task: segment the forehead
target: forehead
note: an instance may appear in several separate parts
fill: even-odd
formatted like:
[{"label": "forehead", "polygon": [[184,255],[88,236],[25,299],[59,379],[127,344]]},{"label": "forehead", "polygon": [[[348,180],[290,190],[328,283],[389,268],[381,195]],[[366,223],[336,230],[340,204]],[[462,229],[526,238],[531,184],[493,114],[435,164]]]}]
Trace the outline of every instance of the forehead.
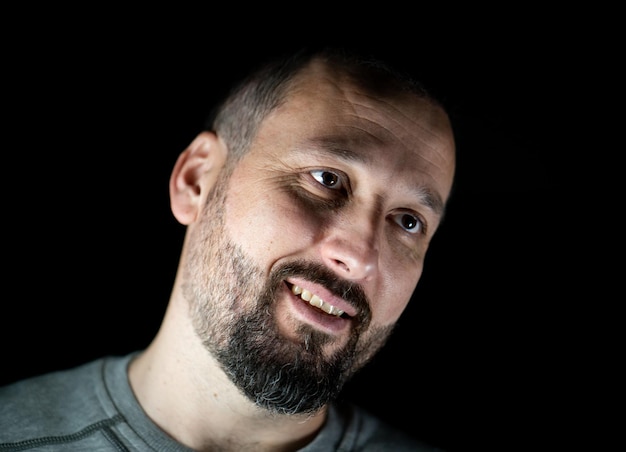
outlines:
[{"label": "forehead", "polygon": [[454,170],[454,141],[448,117],[442,109],[428,100],[411,93],[386,90],[384,95],[374,93],[355,81],[349,74],[328,67],[319,61],[311,63],[309,69],[302,72],[292,81],[285,101],[269,115],[261,126],[258,138],[272,144],[266,150],[272,154],[279,153],[285,158],[284,152],[298,154],[307,150],[325,150],[332,154],[345,159],[374,165],[398,177],[402,175],[422,181],[426,179],[445,200],[449,194]]}]

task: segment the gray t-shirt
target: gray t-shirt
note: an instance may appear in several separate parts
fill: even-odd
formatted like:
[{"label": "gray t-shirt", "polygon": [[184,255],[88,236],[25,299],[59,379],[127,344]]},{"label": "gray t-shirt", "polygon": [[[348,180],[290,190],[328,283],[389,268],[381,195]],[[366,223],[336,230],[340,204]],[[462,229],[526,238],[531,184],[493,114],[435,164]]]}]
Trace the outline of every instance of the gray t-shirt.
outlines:
[{"label": "gray t-shirt", "polygon": [[[127,366],[135,353],[120,357],[107,357],[90,362],[72,369],[55,372],[20,381],[0,388],[0,451],[161,451],[173,451],[190,452],[189,448],[177,442],[154,423],[141,408],[130,387],[127,375]],[[401,431],[393,429],[357,406],[333,404],[330,409],[328,420],[314,441],[301,450],[303,452],[328,451],[432,451],[436,450],[416,441]]]}]

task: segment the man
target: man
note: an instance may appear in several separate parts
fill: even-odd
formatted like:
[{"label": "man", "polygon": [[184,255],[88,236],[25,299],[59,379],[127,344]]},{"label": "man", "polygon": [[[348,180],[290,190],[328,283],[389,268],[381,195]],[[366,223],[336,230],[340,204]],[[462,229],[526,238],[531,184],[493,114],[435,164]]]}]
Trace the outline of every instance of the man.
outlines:
[{"label": "man", "polygon": [[107,357],[74,369],[25,380],[0,389],[0,450],[160,450],[235,451],[424,450],[428,449],[351,404],[339,403],[342,386],[383,347],[419,281],[427,248],[442,219],[453,184],[455,165],[454,138],[446,111],[418,85],[378,63],[351,58],[346,52],[321,52],[302,52],[262,67],[225,98],[208,125],[179,156],[170,178],[171,209],[176,219],[187,228],[177,275],[161,328],[147,349],[124,357]]}]

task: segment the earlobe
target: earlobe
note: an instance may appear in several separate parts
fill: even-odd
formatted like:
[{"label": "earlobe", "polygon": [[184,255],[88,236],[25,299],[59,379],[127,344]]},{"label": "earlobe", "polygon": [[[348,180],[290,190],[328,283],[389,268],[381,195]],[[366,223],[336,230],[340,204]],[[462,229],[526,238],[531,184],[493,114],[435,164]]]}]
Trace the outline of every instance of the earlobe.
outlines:
[{"label": "earlobe", "polygon": [[169,182],[170,200],[171,209],[176,219],[183,225],[188,225],[196,219],[205,201],[206,195],[215,182],[217,174],[223,166],[226,158],[226,150],[224,145],[213,132],[201,132],[179,156],[172,171]]}]

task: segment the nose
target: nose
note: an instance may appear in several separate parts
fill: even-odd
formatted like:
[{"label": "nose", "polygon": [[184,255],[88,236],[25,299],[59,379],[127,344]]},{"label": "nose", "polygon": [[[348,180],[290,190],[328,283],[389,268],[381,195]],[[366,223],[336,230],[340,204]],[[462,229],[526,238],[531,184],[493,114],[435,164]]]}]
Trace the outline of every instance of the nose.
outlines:
[{"label": "nose", "polygon": [[342,278],[355,281],[366,281],[372,278],[378,269],[379,251],[374,231],[352,225],[342,228],[334,229],[332,233],[326,236],[321,246],[322,259],[326,265],[338,274]]}]

